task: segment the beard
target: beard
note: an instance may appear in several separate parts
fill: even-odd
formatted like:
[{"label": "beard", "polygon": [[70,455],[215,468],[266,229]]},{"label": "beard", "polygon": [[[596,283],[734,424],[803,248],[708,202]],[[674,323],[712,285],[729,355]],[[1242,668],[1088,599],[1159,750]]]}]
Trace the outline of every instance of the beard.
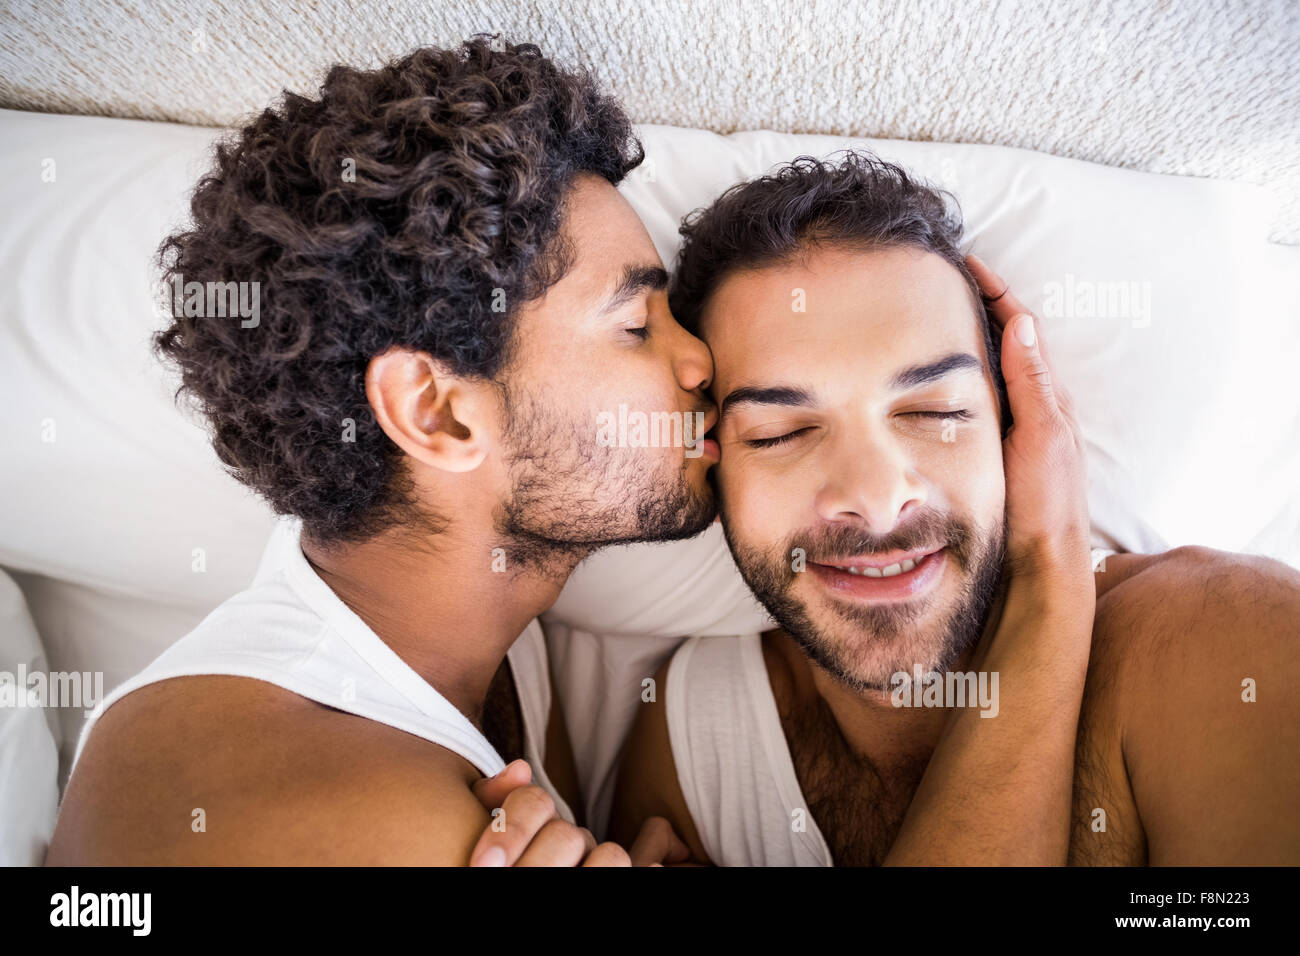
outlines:
[{"label": "beard", "polygon": [[678,466],[653,455],[662,449],[599,447],[591,421],[566,418],[525,393],[502,386],[507,425],[504,437],[510,491],[495,515],[495,528],[513,568],[567,574],[578,561],[602,547],[639,542],[676,540],[695,536],[709,527],[717,512],[712,484],[692,481],[686,457]]},{"label": "beard", "polygon": [[[794,534],[777,551],[748,546],[735,535],[723,504],[724,536],[744,580],[775,621],[800,645],[809,658],[839,683],[857,692],[890,690],[890,676],[901,671],[910,675],[918,663],[924,671],[946,672],[978,641],[1003,582],[1007,528],[1005,514],[997,530],[981,533],[970,524],[927,508],[906,526],[884,537],[876,537],[860,527],[826,527]],[[961,574],[960,592],[945,608],[935,597],[870,605],[823,596],[820,624],[806,601],[795,592],[801,573],[793,570],[791,553],[801,547],[809,562],[823,563],[838,556],[938,548],[945,547],[946,575]]]}]

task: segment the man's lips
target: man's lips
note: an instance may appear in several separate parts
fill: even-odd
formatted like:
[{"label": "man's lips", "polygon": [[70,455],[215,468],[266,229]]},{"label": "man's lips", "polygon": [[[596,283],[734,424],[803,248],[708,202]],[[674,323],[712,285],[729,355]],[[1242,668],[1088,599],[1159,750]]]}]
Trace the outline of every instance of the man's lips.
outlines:
[{"label": "man's lips", "polygon": [[709,458],[716,462],[720,460],[720,449],[718,443],[712,439],[705,438],[699,440],[699,446],[702,452],[702,457]]},{"label": "man's lips", "polygon": [[705,418],[702,426],[697,436],[697,442],[704,456],[711,458],[715,462],[720,460],[720,447],[715,438],[708,437],[713,431],[719,421],[719,412],[715,407],[707,411],[697,410],[696,414],[704,414]]},{"label": "man's lips", "polygon": [[[814,562],[807,564],[811,576],[839,598],[872,603],[911,600],[928,593],[939,583],[947,563],[947,550],[941,548],[935,551],[897,552],[865,558],[845,558],[842,565]],[[881,566],[878,562],[888,560],[889,564]],[[840,568],[855,568],[851,572]]]},{"label": "man's lips", "polygon": [[855,571],[861,571],[867,568],[882,570],[910,561],[914,564],[926,556],[942,550],[942,546],[933,546],[907,551],[893,551],[858,557],[837,557],[818,560],[816,563],[824,566]]}]

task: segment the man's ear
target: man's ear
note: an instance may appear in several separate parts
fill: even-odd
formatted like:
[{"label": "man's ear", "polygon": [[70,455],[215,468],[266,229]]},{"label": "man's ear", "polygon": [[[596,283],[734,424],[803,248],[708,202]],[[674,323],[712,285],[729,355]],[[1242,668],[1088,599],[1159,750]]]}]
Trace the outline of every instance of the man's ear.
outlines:
[{"label": "man's ear", "polygon": [[381,428],[408,456],[431,467],[450,472],[465,472],[477,468],[494,446],[497,420],[496,389],[491,382],[454,375],[446,365],[424,352],[394,348],[372,358],[367,369],[365,383],[367,399]]}]

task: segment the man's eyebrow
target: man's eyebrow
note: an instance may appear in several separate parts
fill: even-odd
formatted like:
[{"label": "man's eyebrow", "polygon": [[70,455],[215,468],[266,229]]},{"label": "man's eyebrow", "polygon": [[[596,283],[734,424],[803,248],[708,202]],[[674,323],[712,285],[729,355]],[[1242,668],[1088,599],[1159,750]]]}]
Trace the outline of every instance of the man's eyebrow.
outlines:
[{"label": "man's eyebrow", "polygon": [[[744,404],[795,407],[816,407],[818,401],[812,392],[805,388],[794,386],[743,386],[730,391],[720,404],[720,417],[725,416],[729,408]],[[969,353],[954,352],[935,361],[906,368],[895,374],[889,383],[891,390],[901,390],[932,382],[954,372],[969,370],[983,371],[983,365],[979,359]]]},{"label": "man's eyebrow", "polygon": [[613,311],[625,304],[644,291],[660,291],[667,288],[669,281],[668,273],[662,266],[649,265],[628,264],[624,268],[617,284],[597,313],[603,315]]},{"label": "man's eyebrow", "polygon": [[744,386],[733,390],[721,401],[719,418],[724,417],[730,408],[743,404],[808,407],[814,407],[817,403],[812,393],[803,388],[790,386],[772,386],[768,387]]},{"label": "man's eyebrow", "polygon": [[971,353],[954,352],[935,361],[902,369],[893,376],[889,383],[891,390],[899,391],[912,388],[935,381],[955,372],[969,370],[983,371],[983,363]]}]

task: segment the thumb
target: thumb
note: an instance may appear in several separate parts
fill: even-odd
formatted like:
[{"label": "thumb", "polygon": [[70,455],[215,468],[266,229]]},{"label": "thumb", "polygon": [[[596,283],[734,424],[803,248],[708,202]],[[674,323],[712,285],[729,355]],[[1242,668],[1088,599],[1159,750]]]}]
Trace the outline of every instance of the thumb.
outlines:
[{"label": "thumb", "polygon": [[1057,417],[1060,411],[1050,369],[1041,349],[1033,316],[1023,312],[1007,323],[1002,335],[1001,364],[1013,421],[1017,423],[1047,424]]},{"label": "thumb", "polygon": [[530,765],[524,759],[516,759],[492,777],[483,778],[472,784],[472,791],[486,809],[490,811],[502,805],[505,799],[513,790],[531,783],[532,777]]}]

